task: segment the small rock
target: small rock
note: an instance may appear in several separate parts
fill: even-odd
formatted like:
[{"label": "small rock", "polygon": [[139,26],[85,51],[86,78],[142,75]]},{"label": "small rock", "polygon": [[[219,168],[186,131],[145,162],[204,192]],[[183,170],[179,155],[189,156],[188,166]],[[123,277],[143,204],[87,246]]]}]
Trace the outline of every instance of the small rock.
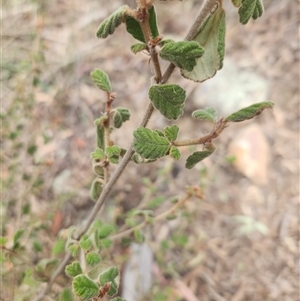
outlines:
[{"label": "small rock", "polygon": [[255,184],[264,185],[268,183],[268,167],[270,155],[270,148],[266,139],[259,126],[255,124],[252,124],[241,130],[238,133],[234,139],[230,144],[228,148],[228,154],[235,157],[235,160],[233,164],[237,170],[254,182]]}]

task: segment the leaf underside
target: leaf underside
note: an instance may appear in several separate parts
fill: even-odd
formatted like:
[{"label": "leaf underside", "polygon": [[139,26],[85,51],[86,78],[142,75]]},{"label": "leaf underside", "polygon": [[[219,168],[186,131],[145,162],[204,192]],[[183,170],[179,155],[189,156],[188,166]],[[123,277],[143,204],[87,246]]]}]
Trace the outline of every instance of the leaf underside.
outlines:
[{"label": "leaf underside", "polygon": [[202,120],[208,120],[212,122],[215,122],[217,119],[217,113],[215,109],[210,107],[202,110],[197,110],[192,113],[192,117]]},{"label": "leaf underside", "polygon": [[202,82],[214,76],[218,70],[222,69],[225,50],[225,34],[226,30],[225,17],[225,12],[222,7],[218,1],[218,7],[215,12],[208,17],[200,28],[198,32],[193,40],[197,41],[200,46],[204,48],[204,53],[201,57],[196,60],[196,65],[192,71],[181,70],[181,74],[186,78],[192,80],[196,82]]}]

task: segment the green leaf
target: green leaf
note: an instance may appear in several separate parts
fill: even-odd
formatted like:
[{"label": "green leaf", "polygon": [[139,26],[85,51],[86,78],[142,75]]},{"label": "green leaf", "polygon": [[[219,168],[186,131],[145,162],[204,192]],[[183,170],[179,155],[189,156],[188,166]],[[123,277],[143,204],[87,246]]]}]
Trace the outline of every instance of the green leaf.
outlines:
[{"label": "green leaf", "polygon": [[126,301],[126,300],[120,297],[117,297],[111,300],[112,301]]},{"label": "green leaf", "polygon": [[140,229],[136,229],[134,230],[134,234],[135,242],[136,242],[140,244],[144,242],[145,240],[145,238],[143,234]]},{"label": "green leaf", "polygon": [[114,226],[110,224],[105,224],[101,225],[97,230],[98,230],[98,236],[100,239],[107,238],[110,234],[114,232],[115,230]]},{"label": "green leaf", "polygon": [[211,155],[214,151],[214,147],[209,148],[211,149],[205,149],[207,150],[195,152],[187,158],[186,165],[184,166],[188,169],[190,169],[192,168],[199,162]]},{"label": "green leaf", "polygon": [[74,301],[73,295],[72,291],[68,288],[65,288],[60,294],[58,298],[58,301]]},{"label": "green leaf", "polygon": [[13,237],[13,248],[15,248],[19,242],[21,237],[22,237],[25,231],[26,230],[21,229],[19,230],[17,230]]},{"label": "green leaf", "polygon": [[162,47],[167,44],[169,43],[176,42],[174,40],[170,39],[166,39],[161,41],[157,44],[161,47]]},{"label": "green leaf", "polygon": [[134,131],[134,147],[135,151],[139,154],[144,158],[156,159],[165,156],[168,151],[170,147],[170,144],[167,139],[159,136],[159,134],[146,128],[140,127],[138,129]]},{"label": "green leaf", "polygon": [[195,41],[182,41],[180,42],[171,42],[166,44],[161,50],[159,54],[162,58],[171,62],[175,65],[180,68],[191,72],[196,65],[196,59],[201,57],[204,52],[203,48]]},{"label": "green leaf", "polygon": [[180,159],[181,155],[181,154],[178,148],[174,146],[172,146],[170,150],[170,155],[173,159],[178,160]]},{"label": "green leaf", "polygon": [[61,239],[58,239],[55,243],[52,249],[52,254],[55,256],[59,255],[61,253],[65,250],[65,244],[66,244],[65,240]]},{"label": "green leaf", "polygon": [[215,109],[210,107],[208,107],[202,110],[197,110],[192,113],[192,117],[203,120],[208,120],[212,122],[215,122],[217,119],[217,113]]},{"label": "green leaf", "polygon": [[184,102],[186,97],[186,91],[178,85],[172,84],[163,84],[161,85],[154,85],[150,87],[148,95],[153,104],[156,109],[160,111],[160,113],[170,120],[171,119],[175,120],[179,118],[183,113]]},{"label": "green leaf", "polygon": [[33,242],[33,248],[35,252],[41,252],[43,249],[43,245],[41,241],[35,240]]},{"label": "green leaf", "polygon": [[111,283],[109,290],[107,294],[109,296],[114,296],[118,291],[118,284],[114,279]]},{"label": "green leaf", "polygon": [[92,246],[92,242],[88,235],[86,234],[81,237],[83,238],[81,238],[79,243],[81,248],[85,251],[88,251]]},{"label": "green leaf", "polygon": [[91,200],[97,201],[102,192],[103,188],[103,180],[100,178],[98,177],[93,181],[90,192],[90,197],[93,199]]},{"label": "green leaf", "polygon": [[105,154],[103,150],[103,149],[98,148],[93,152],[91,154],[91,158],[95,159],[96,160],[100,160],[105,158]]},{"label": "green leaf", "polygon": [[71,263],[72,264],[67,265],[65,269],[65,273],[70,277],[74,277],[83,273],[81,266],[79,261],[75,261]]},{"label": "green leaf", "polygon": [[8,240],[8,238],[3,236],[0,236],[0,246],[4,246]]},{"label": "green leaf", "polygon": [[98,148],[103,149],[104,147],[104,128],[101,126],[97,125],[96,130],[97,128],[97,144]]},{"label": "green leaf", "polygon": [[106,283],[111,282],[119,275],[119,271],[117,267],[116,266],[112,266],[114,267],[111,267],[106,270],[99,275],[99,281],[101,286],[104,286]]},{"label": "green leaf", "polygon": [[120,147],[115,145],[111,146],[108,146],[105,151],[108,157],[113,157],[111,156],[119,155],[121,151]]},{"label": "green leaf", "polygon": [[130,118],[130,113],[128,109],[122,108],[120,107],[116,109],[113,120],[114,124],[114,127],[119,128],[122,126],[123,122],[128,121]]},{"label": "green leaf", "polygon": [[236,7],[240,7],[242,2],[242,0],[231,0],[234,6]]},{"label": "green leaf", "polygon": [[80,248],[80,246],[76,244],[72,244],[68,246],[68,251],[73,255],[71,256],[76,257],[78,255]]},{"label": "green leaf", "polygon": [[240,110],[232,114],[225,119],[225,121],[230,122],[240,122],[245,120],[250,119],[261,114],[265,109],[269,109],[273,108],[274,104],[275,103],[269,102],[260,102],[247,107]]},{"label": "green leaf", "polygon": [[100,255],[94,252],[93,252],[86,254],[86,261],[89,265],[93,266],[101,262],[101,260],[102,260]]},{"label": "green leaf", "polygon": [[106,92],[111,93],[111,86],[109,78],[107,74],[101,70],[99,69],[97,69],[91,72],[91,76],[93,80],[99,89],[100,89]]},{"label": "green leaf", "polygon": [[181,70],[181,74],[186,78],[192,80],[196,82],[202,82],[212,77],[216,74],[217,70],[221,69],[223,65],[224,54],[225,50],[225,33],[226,29],[225,18],[225,12],[221,6],[220,2],[216,2],[218,6],[214,12],[210,14],[201,27],[193,40],[197,41],[204,49],[204,53],[201,57],[197,59],[197,63],[192,71]]},{"label": "green leaf", "polygon": [[[126,28],[129,33],[136,39],[144,43],[146,43],[141,27],[139,22],[132,17],[128,16],[126,18]],[[153,38],[157,37],[159,34],[156,19],[156,14],[154,6],[152,6],[148,12],[149,12],[149,24],[151,32]]]},{"label": "green leaf", "polygon": [[99,288],[96,283],[86,276],[84,275],[78,275],[73,279],[72,286],[75,293],[78,296],[83,300],[87,300],[96,296],[97,295],[98,295]]},{"label": "green leaf", "polygon": [[240,19],[240,23],[245,24],[247,24],[251,17],[254,19],[261,17],[264,11],[263,5],[261,0],[242,0],[241,3],[241,5],[238,11],[238,12]]},{"label": "green leaf", "polygon": [[178,136],[179,131],[179,127],[176,125],[172,125],[171,127],[167,126],[164,130],[164,134],[169,141],[172,142],[176,140]]},{"label": "green leaf", "polygon": [[147,45],[143,43],[138,43],[131,46],[131,51],[135,54],[144,50],[147,48]]},{"label": "green leaf", "polygon": [[113,34],[115,30],[123,21],[126,14],[126,11],[128,7],[127,5],[123,5],[115,12],[103,21],[100,25],[97,31],[96,36],[99,38],[105,38],[109,35]]},{"label": "green leaf", "polygon": [[113,164],[118,164],[119,162],[119,155],[114,155],[110,157],[109,156],[108,161]]}]

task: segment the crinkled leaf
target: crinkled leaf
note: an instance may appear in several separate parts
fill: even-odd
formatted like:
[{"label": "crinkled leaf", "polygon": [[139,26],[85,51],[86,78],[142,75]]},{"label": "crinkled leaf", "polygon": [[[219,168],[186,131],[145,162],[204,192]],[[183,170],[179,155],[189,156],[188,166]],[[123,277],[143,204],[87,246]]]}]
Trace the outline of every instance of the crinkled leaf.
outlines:
[{"label": "crinkled leaf", "polygon": [[186,96],[185,90],[178,85],[174,84],[163,84],[161,85],[154,85],[150,87],[148,95],[155,108],[160,111],[160,113],[170,120],[171,119],[175,120],[179,118],[183,113],[183,109]]},{"label": "crinkled leaf", "polygon": [[194,152],[193,154],[188,157],[186,163],[185,167],[188,169],[189,169],[193,168],[196,164],[209,156],[213,153],[215,149],[213,145],[211,143],[209,146],[208,145],[204,151],[202,151]]},{"label": "crinkled leaf", "polygon": [[87,254],[86,255],[86,262],[91,266],[93,266],[101,262],[101,257],[98,253],[92,252]]},{"label": "crinkled leaf", "polygon": [[260,102],[247,107],[240,110],[232,114],[225,119],[225,121],[230,122],[240,122],[245,120],[250,119],[261,114],[265,109],[269,109],[273,108],[274,104],[275,103],[269,102]]},{"label": "crinkled leaf", "polygon": [[144,158],[156,159],[165,156],[168,151],[170,147],[170,144],[166,138],[162,137],[159,136],[159,134],[146,128],[140,127],[138,129],[134,131],[134,147],[135,151],[139,154]]},{"label": "crinkled leaf", "polygon": [[157,44],[161,47],[162,47],[167,44],[169,43],[176,42],[174,40],[170,39],[166,39],[161,41]]},{"label": "crinkled leaf", "polygon": [[112,145],[114,146],[108,146],[105,151],[108,157],[113,157],[111,156],[119,155],[121,151],[120,147],[116,145]]},{"label": "crinkled leaf", "polygon": [[99,89],[100,89],[106,92],[111,93],[111,86],[109,78],[107,74],[103,71],[99,69],[97,69],[91,72],[91,76],[93,80]]},{"label": "crinkled leaf", "polygon": [[98,148],[93,152],[91,154],[91,158],[95,159],[96,160],[100,160],[104,158],[105,158],[105,154],[103,150],[103,149]]},{"label": "crinkled leaf", "polygon": [[72,244],[68,246],[68,251],[73,255],[71,256],[76,257],[78,255],[80,248],[80,246],[76,244]]},{"label": "crinkled leaf", "polygon": [[110,157],[109,156],[108,161],[113,164],[118,164],[119,162],[119,155],[114,155]]},{"label": "crinkled leaf", "polygon": [[113,225],[109,224],[105,224],[101,225],[97,230],[98,230],[98,236],[100,239],[107,238],[110,234],[114,232],[114,230],[115,230]]},{"label": "crinkled leaf", "polygon": [[126,301],[126,300],[120,297],[117,297],[111,300],[112,301]]},{"label": "crinkled leaf", "polygon": [[[132,17],[128,16],[126,18],[126,28],[129,33],[136,39],[144,43],[146,43],[141,27],[139,22]],[[154,6],[152,6],[149,10],[149,24],[151,32],[153,38],[157,37],[159,34],[156,19],[156,14]]]},{"label": "crinkled leaf", "polygon": [[131,50],[134,54],[138,54],[137,53],[142,51],[146,49],[147,45],[143,43],[138,43],[131,46]]},{"label": "crinkled leaf", "polygon": [[178,160],[180,159],[181,155],[181,154],[178,148],[174,146],[172,146],[170,150],[170,155],[173,159]]},{"label": "crinkled leaf", "polygon": [[225,12],[221,6],[220,2],[217,2],[218,7],[214,12],[210,14],[201,27],[193,40],[197,41],[204,49],[204,53],[201,57],[196,60],[196,65],[192,71],[181,70],[181,74],[186,78],[198,82],[202,82],[214,76],[218,70],[222,69],[225,50],[225,33],[226,29],[225,20]]},{"label": "crinkled leaf", "polygon": [[83,273],[82,268],[79,261],[75,261],[70,264],[66,266],[65,271],[66,274],[71,277],[74,277]]},{"label": "crinkled leaf", "polygon": [[95,201],[97,201],[102,192],[103,187],[103,183],[102,179],[101,179],[97,177],[93,182],[91,187],[90,194],[91,198]]},{"label": "crinkled leaf", "polygon": [[104,128],[100,126],[98,126],[96,127],[97,133],[97,144],[98,148],[102,149],[104,146]]},{"label": "crinkled leaf", "polygon": [[83,300],[87,300],[94,297],[98,294],[99,288],[96,283],[86,276],[84,275],[78,275],[73,279],[72,286],[75,293],[78,296]]},{"label": "crinkled leaf", "polygon": [[124,19],[125,13],[128,7],[127,5],[123,5],[115,12],[103,21],[100,25],[97,31],[96,36],[99,38],[105,38],[109,35],[113,34],[116,28],[122,23]]},{"label": "crinkled leaf", "polygon": [[210,107],[208,107],[202,110],[197,110],[192,113],[192,117],[203,120],[208,120],[212,122],[215,122],[217,119],[217,113],[215,109]]},{"label": "crinkled leaf", "polygon": [[238,12],[240,19],[240,23],[245,24],[247,24],[251,17],[254,19],[261,17],[264,11],[264,8],[261,0],[242,0],[241,3],[241,5],[238,11]]},{"label": "crinkled leaf", "polygon": [[128,121],[130,118],[130,113],[128,109],[119,107],[119,108],[116,109],[113,120],[114,124],[114,125],[116,128],[120,128],[122,126],[123,122]]},{"label": "crinkled leaf", "polygon": [[88,235],[86,234],[81,237],[83,238],[81,238],[79,243],[81,248],[86,251],[88,251],[92,246],[92,242]]},{"label": "crinkled leaf", "polygon": [[112,266],[114,267],[111,267],[106,270],[99,275],[99,281],[101,286],[104,286],[106,283],[111,282],[119,275],[119,271],[117,267],[116,266]]},{"label": "crinkled leaf", "polygon": [[180,68],[191,72],[196,65],[196,60],[202,56],[204,52],[203,48],[195,41],[182,41],[180,42],[170,42],[166,44],[161,50],[159,54],[162,58],[171,62],[175,65]]},{"label": "crinkled leaf", "polygon": [[165,135],[170,142],[172,142],[176,140],[178,136],[179,131],[179,127],[176,125],[172,125],[171,127],[167,126],[166,128],[165,126],[164,133]]},{"label": "crinkled leaf", "polygon": [[119,286],[117,282],[114,280],[113,280],[110,285],[109,291],[108,291],[107,295],[112,297],[113,296],[118,292],[118,286]]},{"label": "crinkled leaf", "polygon": [[72,289],[66,288],[64,289],[63,290],[59,295],[58,300],[59,301],[74,301],[74,296],[71,290]]}]

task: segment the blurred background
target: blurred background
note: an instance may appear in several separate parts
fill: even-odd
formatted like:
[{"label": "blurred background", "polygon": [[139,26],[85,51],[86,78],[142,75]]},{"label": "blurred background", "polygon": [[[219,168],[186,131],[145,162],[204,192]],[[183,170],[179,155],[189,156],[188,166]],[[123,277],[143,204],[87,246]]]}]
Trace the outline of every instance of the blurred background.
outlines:
[{"label": "blurred background", "polygon": [[[182,149],[183,157],[177,162],[167,158],[148,165],[129,164],[126,174],[120,178],[106,206],[105,219],[110,220],[143,202],[183,195],[187,185],[200,187],[204,194],[203,200],[191,199],[185,205],[180,218],[155,224],[153,232],[147,232],[146,239],[152,253],[151,274],[151,288],[143,300],[230,301],[299,301],[298,205],[299,200],[299,0],[264,0],[265,12],[262,17],[243,26],[238,21],[237,9],[228,0],[224,0],[227,20],[225,67],[212,79],[200,85],[182,78],[177,69],[170,80],[186,89],[187,97],[184,116],[179,119],[180,138],[185,139],[203,135],[209,131],[209,125],[192,119],[190,115],[196,109],[213,106],[222,117],[259,101],[271,101],[275,103],[274,109],[265,111],[262,115],[249,121],[229,126],[215,142],[217,149],[214,154],[191,170],[184,169],[185,159],[191,152],[190,148]],[[94,86],[89,73],[99,67],[109,75],[113,90],[118,95],[114,105],[131,109],[131,119],[119,130],[113,131],[112,138],[115,143],[125,148],[130,145],[133,130],[138,126],[148,102],[147,93],[152,73],[149,57],[142,52],[134,56],[129,47],[136,42],[126,31],[124,24],[113,35],[103,40],[96,39],[95,33],[100,23],[124,3],[135,8],[135,1],[72,0],[3,0],[2,9],[1,123],[2,233],[11,238],[18,228],[29,229],[30,236],[42,243],[43,248],[38,250],[28,245],[31,256],[25,260],[31,267],[41,258],[51,255],[52,245],[62,230],[83,220],[94,205],[89,196],[89,189],[94,177],[90,154],[96,147],[96,136],[93,122],[105,109],[105,95]],[[155,2],[160,32],[166,38],[183,39],[201,4],[201,0]],[[24,267],[6,265],[1,300],[20,300],[26,288],[22,281],[20,272]],[[171,123],[155,112],[148,127],[162,129]],[[58,291],[67,284],[65,279],[54,287]]]}]

